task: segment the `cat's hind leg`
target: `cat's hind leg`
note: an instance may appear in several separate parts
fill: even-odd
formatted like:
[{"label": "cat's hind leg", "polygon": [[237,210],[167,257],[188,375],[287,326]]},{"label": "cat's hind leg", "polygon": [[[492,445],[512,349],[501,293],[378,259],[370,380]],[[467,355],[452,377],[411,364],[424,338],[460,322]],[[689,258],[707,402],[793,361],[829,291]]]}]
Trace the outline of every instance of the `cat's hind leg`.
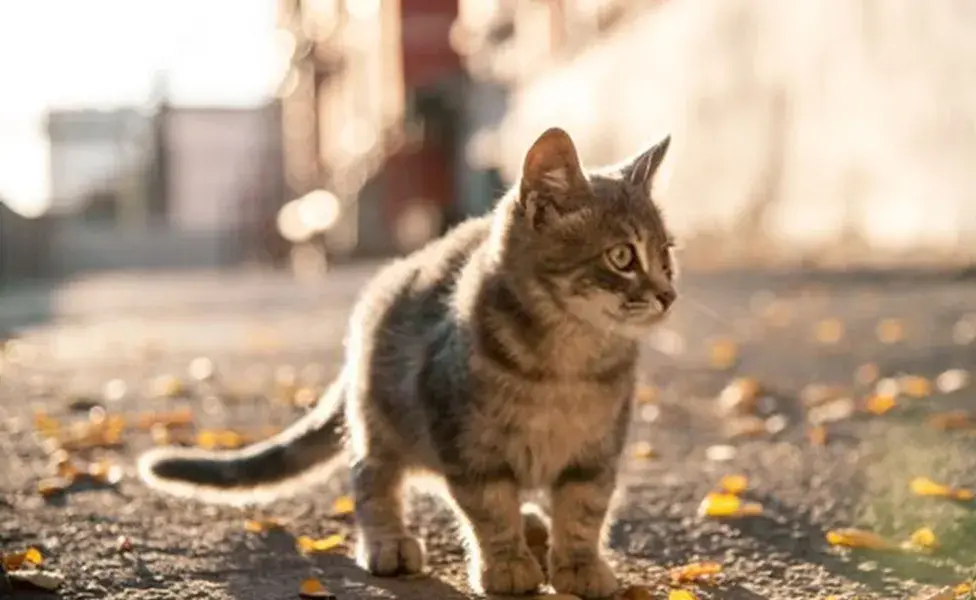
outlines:
[{"label": "cat's hind leg", "polygon": [[355,516],[359,531],[357,551],[357,560],[362,568],[377,576],[390,576],[419,573],[424,568],[424,550],[421,541],[407,532],[404,517],[404,486],[406,469],[402,462],[390,453],[372,452],[352,462],[352,486],[356,503]]}]

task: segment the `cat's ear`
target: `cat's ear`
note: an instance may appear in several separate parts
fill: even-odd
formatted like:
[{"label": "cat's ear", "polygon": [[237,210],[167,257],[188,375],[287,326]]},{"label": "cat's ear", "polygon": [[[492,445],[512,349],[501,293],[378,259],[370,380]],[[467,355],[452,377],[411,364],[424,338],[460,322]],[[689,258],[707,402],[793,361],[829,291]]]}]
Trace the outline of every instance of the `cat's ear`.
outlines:
[{"label": "cat's ear", "polygon": [[521,189],[525,200],[529,200],[532,192],[545,196],[556,202],[571,197],[576,192],[586,188],[588,184],[578,157],[576,148],[568,133],[560,128],[553,127],[547,130],[535,141],[526,154],[523,164],[521,176]]},{"label": "cat's ear", "polygon": [[653,187],[656,175],[665,158],[671,141],[671,136],[667,135],[660,141],[647,150],[636,157],[624,170],[626,176],[632,184],[644,187],[649,193]]}]

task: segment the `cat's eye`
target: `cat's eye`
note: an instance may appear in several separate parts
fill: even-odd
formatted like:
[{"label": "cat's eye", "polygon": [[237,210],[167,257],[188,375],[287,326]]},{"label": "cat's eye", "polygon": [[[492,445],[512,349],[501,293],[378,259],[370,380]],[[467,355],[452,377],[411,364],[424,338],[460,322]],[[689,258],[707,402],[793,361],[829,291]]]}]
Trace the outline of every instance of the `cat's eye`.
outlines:
[{"label": "cat's eye", "polygon": [[629,271],[634,269],[636,265],[636,252],[634,248],[631,244],[619,244],[607,250],[606,257],[611,267],[620,271]]}]

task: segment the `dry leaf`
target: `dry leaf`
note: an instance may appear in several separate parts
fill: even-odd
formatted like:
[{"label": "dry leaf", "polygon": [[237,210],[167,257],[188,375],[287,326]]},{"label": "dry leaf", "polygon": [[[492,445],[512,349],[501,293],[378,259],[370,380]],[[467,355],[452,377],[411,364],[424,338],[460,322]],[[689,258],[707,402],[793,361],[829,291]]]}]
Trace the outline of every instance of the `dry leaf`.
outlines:
[{"label": "dry leaf", "polygon": [[230,430],[209,430],[205,429],[198,433],[196,442],[199,447],[207,449],[235,449],[246,445],[247,441],[243,435],[237,432]]},{"label": "dry leaf", "polygon": [[709,350],[710,362],[713,368],[720,369],[728,369],[735,365],[738,359],[738,346],[734,341],[726,339],[720,339],[711,342]]},{"label": "dry leaf", "polygon": [[648,385],[642,385],[637,390],[635,396],[637,403],[644,404],[652,403],[658,401],[658,391],[654,386]]},{"label": "dry leaf", "polygon": [[299,594],[300,598],[327,599],[334,599],[335,595],[329,592],[319,580],[314,578],[309,578],[302,581],[300,585]]},{"label": "dry leaf", "polygon": [[634,458],[645,460],[653,458],[655,453],[651,444],[645,441],[639,441],[632,444],[631,453]]},{"label": "dry leaf", "polygon": [[732,380],[720,393],[718,397],[718,402],[719,408],[723,413],[736,412],[742,413],[751,412],[755,407],[760,390],[760,386],[757,380],[749,377],[743,377]]},{"label": "dry leaf", "polygon": [[736,518],[740,517],[755,516],[762,514],[763,508],[761,504],[749,502],[745,502],[736,495],[725,493],[709,493],[699,506],[698,512],[700,516]]},{"label": "dry leaf", "polygon": [[928,527],[924,527],[913,532],[907,545],[909,549],[932,550],[938,548],[939,545],[937,537],[932,529]]},{"label": "dry leaf", "polygon": [[951,430],[968,429],[976,425],[968,413],[963,410],[952,411],[932,414],[926,420],[927,425],[936,429],[946,431]]},{"label": "dry leaf", "polygon": [[703,582],[711,582],[718,575],[722,573],[722,565],[714,562],[696,562],[670,569],[669,574],[673,584]]},{"label": "dry leaf", "polygon": [[807,430],[807,437],[811,444],[819,446],[825,445],[827,440],[827,429],[822,425],[817,425]]},{"label": "dry leaf", "polygon": [[2,560],[4,568],[7,572],[19,570],[25,565],[30,565],[39,566],[43,564],[43,557],[41,553],[37,548],[30,547],[25,551],[2,555]]},{"label": "dry leaf", "polygon": [[917,477],[910,482],[910,488],[913,493],[920,496],[925,496],[944,497],[962,501],[968,501],[974,499],[974,493],[967,489],[954,489],[949,486],[937,483],[925,477]]},{"label": "dry leaf", "polygon": [[818,323],[815,330],[815,337],[817,341],[823,344],[835,344],[839,342],[843,339],[845,330],[844,325],[839,319],[833,318],[827,318]]},{"label": "dry leaf", "polygon": [[344,542],[344,537],[338,534],[334,534],[321,539],[314,539],[308,536],[298,536],[297,543],[300,551],[304,553],[311,553],[328,552],[340,548]]},{"label": "dry leaf", "polygon": [[668,600],[697,600],[697,596],[690,591],[686,590],[669,590]]},{"label": "dry leaf", "polygon": [[282,522],[277,519],[271,518],[261,520],[251,519],[245,520],[244,527],[245,530],[252,533],[261,533],[275,529],[280,529],[284,526]]},{"label": "dry leaf", "polygon": [[931,395],[932,391],[932,383],[924,377],[911,375],[899,378],[899,387],[904,394],[914,398],[923,398]]},{"label": "dry leaf", "polygon": [[355,503],[353,498],[349,496],[340,496],[333,502],[333,514],[338,516],[347,515],[353,513],[355,508]]},{"label": "dry leaf", "polygon": [[888,412],[896,406],[896,401],[894,397],[887,395],[880,395],[876,394],[869,397],[866,402],[866,410],[871,413],[879,416]]},{"label": "dry leaf", "polygon": [[855,548],[863,548],[879,550],[891,549],[895,547],[893,543],[878,535],[868,531],[852,528],[843,528],[826,532],[826,539],[831,545]]},{"label": "dry leaf", "polygon": [[183,382],[177,377],[170,375],[162,375],[153,380],[151,387],[151,392],[153,396],[160,398],[173,398],[185,396],[187,391]]},{"label": "dry leaf", "polygon": [[876,334],[879,341],[885,344],[892,344],[900,342],[904,339],[904,327],[902,322],[898,319],[893,319],[889,318],[879,322],[876,328]]},{"label": "dry leaf", "polygon": [[38,491],[43,497],[48,498],[64,493],[71,485],[71,481],[61,478],[47,478],[41,480],[38,484]]},{"label": "dry leaf", "polygon": [[720,487],[726,492],[730,494],[736,495],[740,494],[748,488],[748,480],[746,476],[742,475],[725,475],[720,481]]}]

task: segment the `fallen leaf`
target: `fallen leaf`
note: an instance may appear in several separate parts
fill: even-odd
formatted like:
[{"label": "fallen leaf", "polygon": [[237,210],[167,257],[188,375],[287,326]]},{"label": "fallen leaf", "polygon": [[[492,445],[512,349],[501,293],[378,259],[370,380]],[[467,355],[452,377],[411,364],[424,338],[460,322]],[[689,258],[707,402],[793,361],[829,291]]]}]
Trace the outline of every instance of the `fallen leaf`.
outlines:
[{"label": "fallen leaf", "polygon": [[763,508],[761,504],[749,502],[745,502],[736,495],[725,493],[709,493],[699,506],[698,512],[700,516],[737,518],[739,517],[756,516],[762,514]]},{"label": "fallen leaf", "polygon": [[730,368],[736,364],[739,352],[738,346],[734,341],[727,339],[719,339],[711,342],[709,350],[710,363],[713,368],[724,370]]},{"label": "fallen leaf", "polygon": [[319,580],[315,578],[309,578],[302,581],[300,585],[299,594],[300,598],[329,599],[334,599],[335,595],[329,592]]},{"label": "fallen leaf", "polygon": [[714,577],[722,573],[722,565],[715,562],[696,562],[673,568],[668,571],[673,584],[703,582],[711,582]]},{"label": "fallen leaf", "polygon": [[923,527],[912,533],[906,548],[911,549],[932,550],[938,548],[939,544],[936,535],[932,529],[928,527]]},{"label": "fallen leaf", "polygon": [[923,398],[931,395],[932,391],[932,383],[925,377],[910,375],[899,378],[899,387],[904,394],[914,398]]},{"label": "fallen leaf", "polygon": [[869,397],[866,401],[866,410],[871,413],[879,416],[888,412],[896,406],[896,401],[894,397],[887,395],[880,395],[876,394]]},{"label": "fallen leaf", "polygon": [[962,583],[953,588],[953,590],[958,599],[959,598],[968,594],[972,594],[974,588],[973,584],[969,583]]},{"label": "fallen leaf", "polygon": [[650,443],[643,441],[638,441],[633,444],[631,451],[632,456],[635,458],[645,460],[653,458],[655,454],[654,450]]},{"label": "fallen leaf", "polygon": [[827,438],[827,429],[822,425],[817,425],[807,429],[807,437],[811,444],[818,446],[822,446],[826,444]]},{"label": "fallen leaf", "polygon": [[64,493],[71,485],[71,481],[61,478],[47,478],[41,480],[38,484],[38,491],[42,497],[49,498]]},{"label": "fallen leaf", "polygon": [[718,401],[719,409],[724,413],[737,412],[742,413],[751,412],[755,407],[760,390],[760,385],[756,379],[748,377],[735,378],[725,386],[718,396]]},{"label": "fallen leaf", "polygon": [[891,549],[895,547],[893,543],[878,535],[868,531],[852,528],[841,528],[843,529],[831,530],[826,533],[826,539],[831,545],[855,548],[863,548],[879,550]]},{"label": "fallen leaf", "polygon": [[697,600],[697,598],[691,591],[685,590],[669,590],[668,600]]},{"label": "fallen leaf", "polygon": [[720,481],[720,487],[729,494],[737,495],[740,494],[748,488],[748,480],[746,476],[742,475],[725,475]]},{"label": "fallen leaf", "polygon": [[25,551],[2,555],[2,560],[4,568],[7,572],[19,570],[25,565],[30,565],[39,566],[43,564],[43,557],[41,553],[37,548],[30,547]]},{"label": "fallen leaf", "polygon": [[213,430],[203,429],[197,435],[196,443],[199,447],[207,449],[234,449],[239,448],[247,443],[245,437],[240,433],[230,430]]},{"label": "fallen leaf", "polygon": [[949,486],[937,483],[930,479],[923,477],[917,477],[910,482],[910,489],[915,494],[921,496],[944,497],[962,501],[968,501],[974,499],[975,494],[971,490],[965,489],[955,489]]},{"label": "fallen leaf", "polygon": [[253,519],[249,519],[245,520],[244,527],[246,531],[253,533],[262,533],[271,530],[280,529],[285,525],[277,519],[270,518],[261,520]]},{"label": "fallen leaf", "polygon": [[338,516],[347,515],[353,513],[355,508],[355,503],[353,498],[349,496],[340,496],[333,502],[333,514]]},{"label": "fallen leaf", "polygon": [[968,413],[963,410],[952,411],[932,414],[926,420],[927,425],[936,429],[946,431],[951,430],[968,429],[976,425]]},{"label": "fallen leaf", "polygon": [[635,397],[638,404],[646,404],[656,402],[658,398],[658,390],[654,386],[648,385],[642,385],[636,390]]},{"label": "fallen leaf", "polygon": [[876,327],[876,334],[879,341],[884,344],[892,344],[900,342],[904,339],[904,327],[901,320],[889,318],[881,320]]},{"label": "fallen leaf", "polygon": [[345,540],[342,535],[334,534],[321,539],[315,539],[308,536],[299,536],[297,542],[299,549],[304,553],[313,553],[328,552],[336,549],[342,546]]},{"label": "fallen leaf", "polygon": [[815,337],[817,341],[823,344],[835,344],[839,342],[843,339],[845,331],[844,325],[839,319],[833,318],[828,318],[819,322],[815,329]]},{"label": "fallen leaf", "polygon": [[175,398],[185,396],[187,391],[185,384],[177,377],[172,375],[162,375],[153,380],[151,387],[152,395],[158,398]]}]

